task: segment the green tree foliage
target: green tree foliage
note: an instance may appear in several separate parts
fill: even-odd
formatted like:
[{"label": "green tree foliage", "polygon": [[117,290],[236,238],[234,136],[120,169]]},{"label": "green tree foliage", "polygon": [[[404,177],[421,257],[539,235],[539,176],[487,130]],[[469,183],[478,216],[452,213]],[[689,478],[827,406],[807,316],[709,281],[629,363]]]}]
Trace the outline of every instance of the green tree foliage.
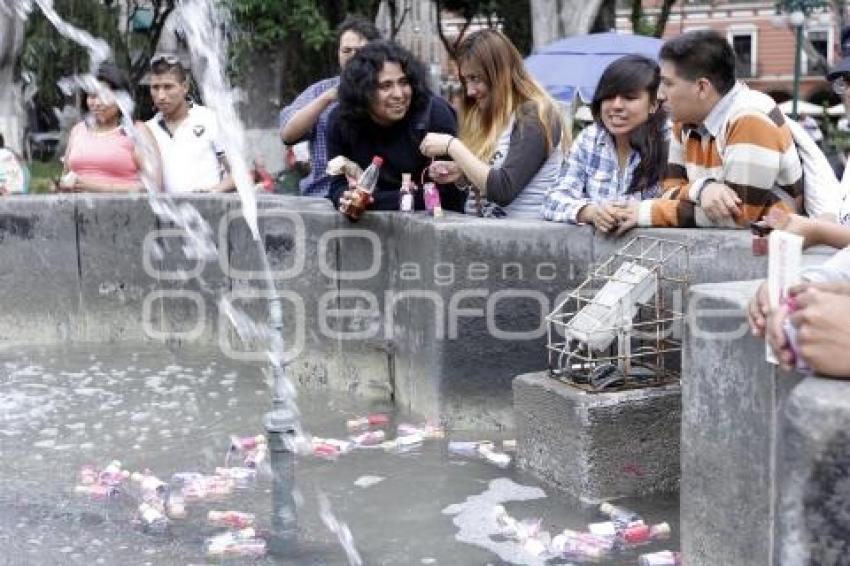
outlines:
[{"label": "green tree foliage", "polygon": [[[46,19],[40,11],[36,10],[30,16],[27,23],[23,50],[19,64],[22,75],[28,80],[34,82],[39,89],[37,99],[40,104],[48,108],[62,105],[63,96],[56,83],[63,77],[89,71],[90,61],[86,50],[63,38]],[[55,0],[54,6],[57,12],[70,23],[106,40],[121,59],[126,59],[126,48],[118,33],[118,9],[86,0]]]},{"label": "green tree foliage", "polygon": [[[530,0],[432,0],[437,10],[438,26],[441,41],[450,57],[454,59],[456,50],[473,21],[477,18],[485,20],[488,26],[493,28],[500,27],[516,46],[523,55],[529,54],[533,45]],[[442,13],[443,9],[452,12],[462,17],[464,22],[457,37],[447,37],[442,30]]]},{"label": "green tree foliage", "polygon": [[[102,3],[89,0],[54,0],[54,9],[67,22],[97,38],[105,40],[112,50],[114,62],[128,72],[132,84],[137,86],[136,99],[144,101],[147,89],[138,86],[147,69],[147,62],[155,49],[166,20],[174,8],[174,0],[130,0],[127,13],[128,21],[121,21],[121,10],[115,0],[107,0]],[[23,54],[19,63],[22,74],[35,82],[39,89],[36,99],[40,108],[61,107],[64,96],[56,84],[63,77],[89,72],[91,63],[89,55],[84,48],[61,36],[37,8],[31,13],[27,22]],[[132,20],[137,8],[142,6],[148,10],[151,26],[142,33],[133,32]],[[147,111],[147,105],[142,103],[142,112]]]},{"label": "green tree foliage", "polygon": [[338,71],[334,28],[351,12],[375,19],[379,5],[379,0],[224,0],[230,5],[235,29],[233,45],[234,53],[234,67],[237,73],[245,72],[251,59],[260,52],[265,60],[271,57],[282,67],[281,74],[285,78],[282,87],[282,97],[284,101],[291,99],[305,87],[319,78],[333,75]]}]

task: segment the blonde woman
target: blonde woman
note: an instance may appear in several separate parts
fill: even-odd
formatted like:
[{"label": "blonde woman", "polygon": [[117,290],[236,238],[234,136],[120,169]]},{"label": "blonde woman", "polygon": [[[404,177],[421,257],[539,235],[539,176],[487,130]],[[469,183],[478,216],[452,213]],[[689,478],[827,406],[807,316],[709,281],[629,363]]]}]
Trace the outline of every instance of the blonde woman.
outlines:
[{"label": "blonde woman", "polygon": [[465,90],[461,105],[460,139],[446,134],[428,133],[419,147],[423,154],[430,157],[448,156],[453,161],[435,161],[429,169],[430,176],[439,183],[453,183],[470,191],[466,212],[483,216],[519,218],[537,218],[547,190],[557,181],[564,159],[563,148],[569,147],[569,136],[556,103],[527,72],[519,52],[506,36],[497,30],[485,29],[472,34],[459,46],[458,57],[460,78]]}]

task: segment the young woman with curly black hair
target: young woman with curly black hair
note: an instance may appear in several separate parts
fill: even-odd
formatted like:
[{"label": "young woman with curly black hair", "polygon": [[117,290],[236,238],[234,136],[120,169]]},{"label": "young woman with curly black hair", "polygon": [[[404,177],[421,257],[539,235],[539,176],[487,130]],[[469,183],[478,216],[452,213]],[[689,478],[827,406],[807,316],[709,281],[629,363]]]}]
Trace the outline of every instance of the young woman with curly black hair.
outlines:
[{"label": "young woman with curly black hair", "polygon": [[[398,210],[402,174],[409,173],[419,180],[430,161],[419,152],[419,146],[427,131],[437,131],[457,135],[457,121],[454,111],[445,100],[433,95],[428,87],[426,70],[413,54],[393,42],[377,41],[364,46],[343,70],[338,93],[339,103],[329,118],[328,157],[344,156],[365,169],[376,155],[384,158],[381,172],[370,208],[378,210]],[[348,181],[343,174],[331,178],[331,188],[328,197],[336,208],[346,204],[351,197]],[[451,184],[438,185],[444,210],[463,211],[463,195]],[[414,193],[415,209],[425,209],[421,190]]]}]

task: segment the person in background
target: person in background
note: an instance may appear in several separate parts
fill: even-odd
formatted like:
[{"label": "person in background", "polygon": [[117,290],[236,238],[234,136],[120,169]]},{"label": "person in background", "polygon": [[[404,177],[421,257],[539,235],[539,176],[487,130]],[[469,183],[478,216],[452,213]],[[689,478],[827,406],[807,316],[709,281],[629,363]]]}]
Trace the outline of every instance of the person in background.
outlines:
[{"label": "person in background", "polygon": [[[95,74],[97,85],[88,92],[85,99],[88,115],[71,130],[64,159],[63,173],[57,188],[63,192],[136,192],[145,190],[142,178],[142,170],[158,190],[161,178],[158,156],[153,138],[144,123],[138,122],[134,127],[140,138],[137,142],[122,124],[122,114],[117,101],[117,96],[129,96],[130,84],[126,74],[112,63],[102,63]],[[142,149],[144,143],[149,151]]]},{"label": "person in background", "polygon": [[575,141],[568,157],[566,173],[559,183],[547,193],[541,212],[544,219],[579,224],[589,223],[602,232],[609,232],[616,228],[619,203],[633,199],[655,198],[661,194],[660,183],[666,168],[669,132],[666,113],[661,109],[656,97],[660,80],[660,71],[657,62],[641,55],[627,55],[611,63],[602,74],[590,106],[594,121],[583,129]]},{"label": "person in background", "polygon": [[0,133],[0,196],[3,196],[14,193],[24,193],[28,192],[29,173],[23,158],[10,148],[5,147],[5,140]]},{"label": "person in background", "polygon": [[171,193],[202,192],[234,192],[235,187],[220,139],[218,120],[211,110],[189,100],[189,76],[186,68],[176,54],[156,54],[150,61],[150,93],[158,112],[147,124],[156,141],[161,155],[164,191]]},{"label": "person in background", "polygon": [[819,145],[824,141],[824,135],[817,121],[814,117],[800,112],[799,120],[799,124],[803,127],[807,134],[811,137],[813,141]]},{"label": "person in background", "polygon": [[[429,161],[418,149],[427,132],[440,132],[452,137],[457,134],[457,121],[454,111],[445,100],[431,93],[427,85],[427,71],[411,52],[393,42],[380,40],[368,44],[347,64],[341,76],[338,105],[330,114],[328,128],[328,157],[344,156],[365,171],[375,155],[384,158],[370,208],[376,210],[399,210],[402,175],[408,172],[417,183],[428,169]],[[328,196],[336,209],[346,209],[352,197],[348,178],[342,174],[332,177]],[[451,184],[439,184],[438,188],[443,209],[458,212],[463,210],[464,195]],[[414,192],[414,206],[418,211],[426,208],[421,190]]]},{"label": "person in background", "polygon": [[[841,97],[846,114],[839,119],[836,126],[838,130],[846,133],[850,132],[850,122],[847,117],[850,116],[850,57],[846,57],[841,60],[837,66],[827,73],[826,77],[831,83],[833,91]],[[843,170],[837,174],[846,192],[850,192],[850,177],[847,166],[848,160],[846,154],[841,156],[844,166]]]},{"label": "person in background", "polygon": [[[310,173],[300,181],[300,193],[305,196],[326,197],[329,187],[329,178],[325,171],[328,162],[327,145],[327,128],[329,112],[335,107],[338,96],[339,75],[314,83],[305,90],[289,105],[282,109],[279,119],[280,129],[280,136],[284,144],[291,146],[303,141],[309,141],[311,166]],[[380,38],[380,34],[373,22],[362,17],[350,15],[337,27],[338,58],[340,69],[344,69],[349,60],[356,55],[357,51],[369,42]]]},{"label": "person in background", "polygon": [[803,209],[803,170],[790,127],[772,99],[735,80],[735,55],[726,38],[711,29],[689,32],[667,41],[660,51],[661,80],[659,99],[674,121],[669,149],[668,166],[662,185],[664,192],[663,197],[628,204],[620,215],[618,234],[636,226],[679,227],[746,227],[749,222],[759,220],[774,209],[794,211]]},{"label": "person in background", "polygon": [[470,34],[458,48],[459,73],[465,92],[461,105],[460,139],[445,133],[429,133],[421,143],[422,154],[432,158],[447,156],[453,161],[437,161],[430,169],[430,174],[437,182],[454,182],[470,191],[466,212],[483,216],[538,219],[546,191],[558,180],[565,157],[564,151],[569,143],[569,134],[556,103],[528,73],[517,49],[504,34],[496,30],[486,29]]}]

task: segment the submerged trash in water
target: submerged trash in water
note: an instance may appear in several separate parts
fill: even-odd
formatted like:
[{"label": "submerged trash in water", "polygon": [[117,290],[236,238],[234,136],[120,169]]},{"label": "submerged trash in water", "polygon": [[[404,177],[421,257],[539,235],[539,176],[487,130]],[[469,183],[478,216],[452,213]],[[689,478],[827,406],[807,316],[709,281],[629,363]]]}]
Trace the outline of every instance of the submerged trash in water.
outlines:
[{"label": "submerged trash in water", "polygon": [[265,555],[267,549],[265,540],[256,536],[256,531],[252,528],[244,528],[236,531],[230,531],[208,538],[205,542],[206,554],[210,557],[261,557]]},{"label": "submerged trash in water", "polygon": [[624,507],[616,506],[608,502],[605,502],[600,505],[599,510],[602,514],[607,516],[614,522],[622,525],[626,525],[642,520],[641,516],[637,513]]},{"label": "submerged trash in water", "polygon": [[407,423],[402,423],[397,426],[397,436],[404,436],[418,434],[427,439],[441,439],[445,437],[445,431],[441,426],[431,425],[418,426]]},{"label": "submerged trash in water", "polygon": [[382,430],[376,430],[372,431],[368,431],[357,436],[352,437],[351,439],[354,444],[359,447],[368,447],[377,446],[386,440],[386,433]]},{"label": "submerged trash in water", "polygon": [[354,484],[355,486],[363,488],[367,488],[382,482],[385,478],[378,476],[365,475],[367,476],[362,476],[355,481]]},{"label": "submerged trash in water", "polygon": [[139,505],[138,510],[140,520],[145,531],[151,533],[160,534],[164,533],[168,530],[170,521],[165,515],[163,510],[154,503],[143,502]]},{"label": "submerged trash in water", "polygon": [[373,426],[386,426],[389,422],[389,416],[385,414],[379,413],[377,414],[371,414],[365,417],[362,417],[346,421],[346,425],[349,430],[361,430]]},{"label": "submerged trash in water", "polygon": [[639,566],[681,566],[683,563],[681,553],[667,550],[659,552],[644,554],[639,557]]},{"label": "submerged trash in water", "polygon": [[121,462],[117,460],[112,460],[104,469],[99,471],[92,465],[86,465],[82,467],[78,475],[78,483],[74,489],[74,493],[87,495],[96,500],[111,498],[119,494],[121,486],[130,475],[129,471],[121,469]]},{"label": "submerged trash in water", "polygon": [[458,455],[469,457],[479,457],[499,467],[506,468],[511,462],[511,457],[505,453],[495,450],[493,442],[487,441],[451,441],[448,446],[449,452]]},{"label": "submerged trash in water", "polygon": [[251,513],[247,513],[229,510],[225,511],[210,510],[207,516],[208,522],[214,526],[227,527],[241,529],[251,527],[255,524],[255,515]]}]

